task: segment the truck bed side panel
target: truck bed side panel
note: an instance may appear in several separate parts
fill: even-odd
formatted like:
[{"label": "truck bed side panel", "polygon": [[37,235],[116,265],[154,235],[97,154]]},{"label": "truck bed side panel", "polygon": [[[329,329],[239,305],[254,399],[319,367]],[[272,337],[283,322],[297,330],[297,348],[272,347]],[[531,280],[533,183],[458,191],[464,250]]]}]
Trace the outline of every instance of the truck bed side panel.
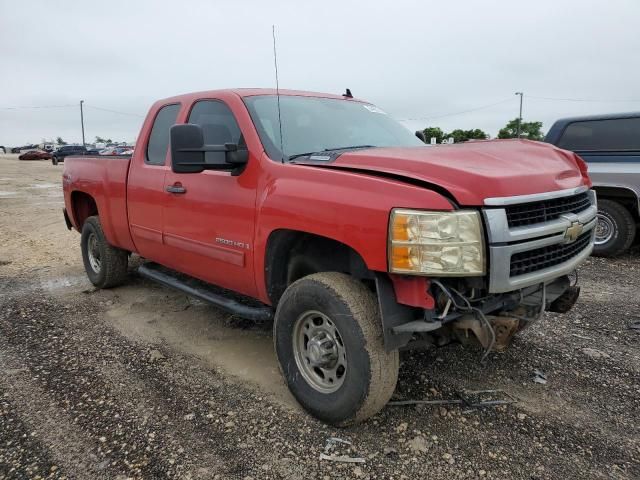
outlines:
[{"label": "truck bed side panel", "polygon": [[126,197],[126,185],[130,161],[130,157],[66,157],[64,166],[63,183],[66,208],[73,225],[77,230],[81,230],[72,201],[74,192],[82,192],[92,197],[95,201],[103,230],[107,239],[110,244],[129,251],[136,250],[129,231]]}]

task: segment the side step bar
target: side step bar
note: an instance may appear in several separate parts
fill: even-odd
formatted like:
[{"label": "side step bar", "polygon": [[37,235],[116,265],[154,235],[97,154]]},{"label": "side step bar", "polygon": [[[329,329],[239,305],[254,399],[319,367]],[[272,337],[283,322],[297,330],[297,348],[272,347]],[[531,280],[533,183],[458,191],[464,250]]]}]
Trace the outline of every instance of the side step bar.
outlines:
[{"label": "side step bar", "polygon": [[196,286],[189,285],[186,281],[171,275],[161,270],[153,263],[138,266],[138,273],[142,276],[157,282],[163,285],[176,289],[186,294],[216,306],[228,312],[250,320],[259,321],[267,321],[273,319],[273,309],[267,306],[250,306],[241,303],[220,293]]}]

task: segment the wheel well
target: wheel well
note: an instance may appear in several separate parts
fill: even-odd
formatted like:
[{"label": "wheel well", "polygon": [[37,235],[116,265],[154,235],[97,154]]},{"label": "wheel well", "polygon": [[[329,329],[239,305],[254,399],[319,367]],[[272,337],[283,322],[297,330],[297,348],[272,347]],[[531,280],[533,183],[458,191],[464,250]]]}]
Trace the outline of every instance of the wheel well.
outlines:
[{"label": "wheel well", "polygon": [[596,191],[598,199],[608,199],[613,200],[621,204],[631,211],[634,216],[638,218],[639,199],[636,193],[629,189],[622,187],[595,186],[592,188]]},{"label": "wheel well", "polygon": [[371,288],[375,290],[374,275],[367,267],[361,256],[353,249],[344,243],[325,237],[305,232],[290,230],[276,230],[269,236],[266,252],[265,275],[268,295],[273,305],[277,304],[280,298],[288,286],[300,278],[315,273],[327,271],[335,271],[349,274],[362,280]]},{"label": "wheel well", "polygon": [[81,231],[85,221],[89,216],[98,215],[98,209],[95,200],[89,194],[75,190],[71,195],[71,201],[73,212],[73,214],[78,230]]}]

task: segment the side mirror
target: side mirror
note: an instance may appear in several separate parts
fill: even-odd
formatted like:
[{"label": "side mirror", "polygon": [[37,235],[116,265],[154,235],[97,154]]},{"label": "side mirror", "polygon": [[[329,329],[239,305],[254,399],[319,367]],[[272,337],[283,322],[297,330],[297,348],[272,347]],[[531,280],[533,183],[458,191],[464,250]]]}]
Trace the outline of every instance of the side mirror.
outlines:
[{"label": "side mirror", "polygon": [[[239,170],[248,160],[248,149],[239,149],[237,144],[231,143],[220,145],[205,145],[202,127],[194,124],[179,124],[173,126],[170,131],[172,171],[176,173],[199,173],[206,169],[229,170]],[[225,163],[206,163],[205,158],[205,152],[225,152]]]},{"label": "side mirror", "polygon": [[423,131],[418,130],[418,131],[415,132],[416,137],[420,139],[422,142],[426,144],[426,138]]}]

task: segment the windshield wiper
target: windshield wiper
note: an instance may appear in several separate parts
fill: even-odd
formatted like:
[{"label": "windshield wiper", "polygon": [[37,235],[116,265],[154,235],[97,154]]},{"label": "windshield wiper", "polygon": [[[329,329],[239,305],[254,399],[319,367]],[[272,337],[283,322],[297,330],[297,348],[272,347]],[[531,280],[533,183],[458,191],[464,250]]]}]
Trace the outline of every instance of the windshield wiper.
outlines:
[{"label": "windshield wiper", "polygon": [[300,157],[302,157],[320,154],[324,152],[331,152],[335,151],[353,149],[370,148],[374,148],[374,145],[356,145],[354,146],[339,147],[331,148],[327,148],[321,151],[316,151],[303,153],[292,155],[288,157],[288,161],[290,161]]}]

